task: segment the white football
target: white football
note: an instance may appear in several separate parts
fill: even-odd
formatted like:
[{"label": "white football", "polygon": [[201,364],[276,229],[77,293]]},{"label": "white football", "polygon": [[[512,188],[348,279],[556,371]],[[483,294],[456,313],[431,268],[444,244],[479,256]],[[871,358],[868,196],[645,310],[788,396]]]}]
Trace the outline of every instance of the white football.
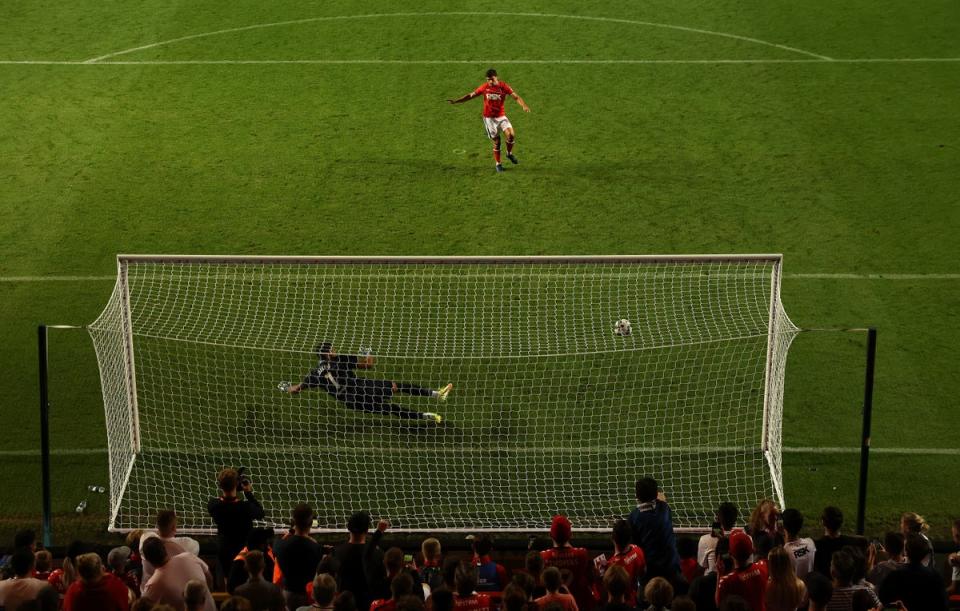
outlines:
[{"label": "white football", "polygon": [[632,330],[630,321],[626,319],[620,319],[615,323],[614,332],[616,335],[623,336],[629,336]]}]

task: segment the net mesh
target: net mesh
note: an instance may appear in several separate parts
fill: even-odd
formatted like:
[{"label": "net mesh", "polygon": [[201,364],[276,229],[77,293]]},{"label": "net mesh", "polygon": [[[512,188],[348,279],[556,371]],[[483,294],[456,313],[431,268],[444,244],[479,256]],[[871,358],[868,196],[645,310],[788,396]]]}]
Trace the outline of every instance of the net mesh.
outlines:
[{"label": "net mesh", "polygon": [[[225,466],[247,467],[271,525],[282,526],[295,503],[307,501],[316,509],[319,529],[342,529],[349,514],[363,508],[403,529],[541,529],[556,512],[568,515],[577,528],[604,529],[633,506],[633,481],[646,474],[657,478],[669,498],[677,527],[703,527],[724,500],[748,509],[764,496],[783,502],[780,460],[782,396],[787,350],[796,331],[779,302],[779,258],[703,261],[648,259],[362,261],[120,258],[117,287],[100,317],[89,327],[99,360],[107,423],[111,480],[111,529],[124,530],[150,526],[157,509],[176,508],[181,531],[213,532],[205,502],[216,493],[216,473]],[[315,347],[329,341],[341,364],[367,346],[373,350],[373,368],[336,368],[330,373],[338,385],[374,393],[362,401],[354,391],[311,388],[294,395],[277,390],[279,381],[302,382],[321,363]],[[454,383],[448,399],[384,391],[384,380],[431,389]],[[391,406],[443,415],[443,423],[382,413]],[[632,323],[629,337],[613,333],[619,319]]]}]

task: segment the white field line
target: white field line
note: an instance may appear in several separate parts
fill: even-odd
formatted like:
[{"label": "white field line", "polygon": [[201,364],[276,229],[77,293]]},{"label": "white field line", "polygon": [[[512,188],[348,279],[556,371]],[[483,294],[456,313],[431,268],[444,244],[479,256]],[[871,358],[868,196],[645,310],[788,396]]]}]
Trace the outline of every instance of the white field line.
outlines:
[{"label": "white field line", "polygon": [[[317,452],[329,452],[342,454],[389,453],[407,453],[412,452],[457,454],[465,452],[476,453],[496,453],[507,452],[530,453],[577,454],[593,452],[601,453],[610,452],[670,453],[737,452],[759,452],[758,448],[732,447],[689,447],[685,448],[627,447],[596,448],[572,447],[545,447],[541,446],[519,447],[497,447],[479,446],[475,447],[459,445],[455,447],[432,447],[384,448],[371,446],[335,447],[312,446],[296,447],[281,446],[265,448],[251,447],[188,449],[150,449],[162,453],[185,453],[228,452],[246,454],[262,452],[271,453],[296,452],[304,453]],[[872,447],[870,453],[885,455],[917,455],[960,456],[960,448],[918,448]],[[859,454],[860,447],[826,447],[809,446],[805,447],[783,447],[783,454]],[[51,456],[74,456],[107,455],[107,448],[64,448],[51,450]],[[40,450],[0,450],[0,457],[32,457],[40,455]]]},{"label": "white field line", "polygon": [[[870,273],[866,274],[850,273],[794,273],[783,275],[789,279],[828,279],[851,280],[880,280],[901,281],[924,280],[960,280],[960,273]],[[102,282],[115,281],[117,276],[83,275],[42,275],[38,276],[0,276],[0,283],[72,282]],[[341,273],[333,277],[344,277]],[[404,274],[405,278],[410,274]],[[428,277],[436,277],[435,274]],[[494,278],[501,276],[490,276]]]},{"label": "white field line", "polygon": [[12,276],[0,277],[0,283],[18,283],[41,282],[89,282],[112,281],[116,281],[116,276],[81,276],[65,275],[63,276]]},{"label": "white field line", "polygon": [[86,63],[96,63],[110,58],[189,40],[252,30],[325,21],[338,21],[381,18],[426,17],[497,17],[567,19],[660,28],[732,39],[775,48],[823,60],[832,60],[830,57],[801,49],[755,38],[728,33],[662,23],[604,17],[543,13],[504,12],[452,11],[450,12],[407,12],[342,16],[326,16],[251,25],[189,35],[139,46],[98,56],[85,60]]},{"label": "white field line", "polygon": [[763,58],[749,59],[596,59],[589,60],[569,59],[492,59],[458,60],[346,59],[341,60],[333,59],[250,60],[240,59],[208,60],[124,60],[91,62],[87,61],[53,60],[0,60],[0,65],[50,65],[73,66],[108,65],[145,66],[212,65],[486,65],[490,64],[511,65],[648,65],[665,64],[695,65],[812,64],[907,64],[930,63],[960,63],[960,57],[943,57],[939,58],[908,58],[788,59]]},{"label": "white field line", "polygon": [[795,273],[784,275],[788,278],[803,279],[838,279],[861,280],[960,280],[960,273],[937,273],[915,274],[889,273],[858,274],[854,273]]}]

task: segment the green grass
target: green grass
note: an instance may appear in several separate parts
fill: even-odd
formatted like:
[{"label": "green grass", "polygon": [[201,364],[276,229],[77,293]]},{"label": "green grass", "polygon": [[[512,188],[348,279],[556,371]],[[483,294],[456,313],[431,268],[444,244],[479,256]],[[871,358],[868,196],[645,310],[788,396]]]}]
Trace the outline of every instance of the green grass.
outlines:
[{"label": "green grass", "polygon": [[[508,59],[802,59],[810,56],[739,39],[618,22],[545,17],[433,16],[314,21],[199,38],[118,56],[122,60],[318,59],[477,60],[467,64],[0,65],[0,276],[112,275],[117,252],[272,254],[501,254],[784,252],[784,303],[794,321],[806,328],[876,325],[880,329],[873,443],[875,447],[955,448],[957,380],[955,372],[960,283],[953,279],[884,280],[799,278],[796,273],[956,274],[960,145],[958,62],[886,63],[612,64],[510,63]],[[835,58],[960,58],[960,21],[956,4],[945,0],[923,4],[857,1],[852,3],[664,3],[536,2],[504,11],[588,16],[676,25],[755,38]],[[399,12],[383,1],[331,2],[305,9],[301,3],[146,2],[16,3],[0,7],[0,60],[82,60],[192,34],[298,19]],[[102,281],[1,282],[0,418],[9,451],[37,448],[35,327],[38,322],[85,324],[95,319],[113,286]],[[788,367],[784,437],[790,447],[858,445],[863,368],[862,335],[805,333],[794,343]],[[868,521],[874,533],[892,527],[900,511],[918,510],[945,536],[955,500],[950,484],[959,456],[874,455]],[[97,448],[106,444],[98,377],[90,342],[81,331],[56,331],[51,339],[53,448]],[[529,116],[508,105],[522,165],[495,176],[479,118],[479,102],[453,108],[442,102],[476,87],[489,63],[495,65],[534,110]],[[786,498],[812,518],[823,504],[835,502],[853,515],[857,455],[786,454]],[[106,483],[105,457],[67,455],[53,461],[58,532],[87,534],[107,521],[74,517],[86,483]],[[39,505],[38,458],[5,455],[0,473],[0,531],[36,521]],[[410,12],[478,11],[470,3],[426,2]]]}]

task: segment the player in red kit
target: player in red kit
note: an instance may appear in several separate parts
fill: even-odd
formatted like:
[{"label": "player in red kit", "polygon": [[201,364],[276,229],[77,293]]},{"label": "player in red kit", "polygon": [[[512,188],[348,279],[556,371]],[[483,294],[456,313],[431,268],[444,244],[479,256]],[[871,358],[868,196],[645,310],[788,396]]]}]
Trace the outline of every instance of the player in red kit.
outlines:
[{"label": "player in red kit", "polygon": [[530,109],[520,96],[506,83],[499,80],[496,70],[491,68],[486,73],[486,81],[478,87],[474,91],[459,98],[446,100],[451,104],[456,104],[464,102],[478,96],[483,96],[483,121],[487,135],[494,144],[493,153],[497,172],[504,171],[501,161],[501,132],[506,136],[507,158],[516,165],[519,161],[513,153],[515,135],[512,125],[505,115],[504,104],[507,96],[512,97],[525,111],[530,113]]}]

